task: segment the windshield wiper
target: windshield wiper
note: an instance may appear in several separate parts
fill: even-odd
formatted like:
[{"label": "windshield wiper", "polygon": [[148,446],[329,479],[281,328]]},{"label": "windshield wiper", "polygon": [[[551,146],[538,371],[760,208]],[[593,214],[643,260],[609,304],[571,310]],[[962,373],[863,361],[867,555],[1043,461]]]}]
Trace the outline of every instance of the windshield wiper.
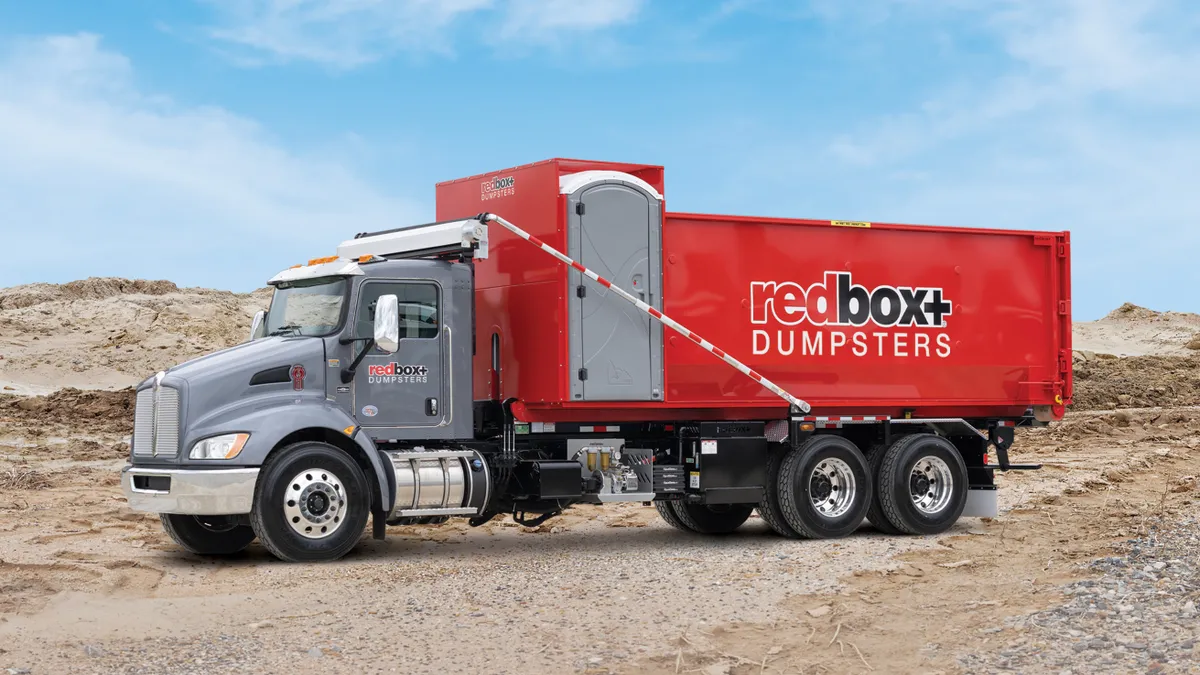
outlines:
[{"label": "windshield wiper", "polygon": [[288,332],[291,332],[296,335],[299,335],[301,330],[301,326],[294,324],[287,324],[267,334],[270,336],[280,336]]}]

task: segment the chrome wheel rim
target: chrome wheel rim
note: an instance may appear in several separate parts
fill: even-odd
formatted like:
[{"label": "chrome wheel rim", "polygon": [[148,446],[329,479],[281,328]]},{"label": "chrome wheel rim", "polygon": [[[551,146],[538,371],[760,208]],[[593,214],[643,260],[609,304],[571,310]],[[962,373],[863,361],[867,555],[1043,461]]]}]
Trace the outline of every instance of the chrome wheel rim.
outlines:
[{"label": "chrome wheel rim", "polygon": [[346,519],[346,502],[344,486],[338,477],[326,469],[312,468],[297,474],[286,486],[283,499],[283,508],[287,524],[300,536],[311,539],[325,538],[335,533]]},{"label": "chrome wheel rim", "polygon": [[822,516],[828,518],[837,518],[848,512],[854,502],[856,494],[856,481],[852,470],[845,461],[835,458],[827,458],[820,461],[809,475],[810,499],[814,509]]},{"label": "chrome wheel rim", "polygon": [[926,514],[935,514],[945,509],[950,502],[954,487],[952,474],[947,463],[937,456],[926,456],[918,459],[911,472],[909,484],[912,503],[919,512]]}]

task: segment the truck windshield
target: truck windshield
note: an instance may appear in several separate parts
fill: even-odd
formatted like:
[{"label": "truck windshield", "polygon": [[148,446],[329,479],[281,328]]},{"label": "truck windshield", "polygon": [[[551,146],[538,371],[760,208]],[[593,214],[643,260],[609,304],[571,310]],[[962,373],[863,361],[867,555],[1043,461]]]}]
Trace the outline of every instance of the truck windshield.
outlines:
[{"label": "truck windshield", "polygon": [[308,280],[279,284],[276,288],[266,318],[266,334],[271,335],[288,335],[321,336],[330,334],[337,330],[340,324],[346,297],[347,283],[344,277]]}]

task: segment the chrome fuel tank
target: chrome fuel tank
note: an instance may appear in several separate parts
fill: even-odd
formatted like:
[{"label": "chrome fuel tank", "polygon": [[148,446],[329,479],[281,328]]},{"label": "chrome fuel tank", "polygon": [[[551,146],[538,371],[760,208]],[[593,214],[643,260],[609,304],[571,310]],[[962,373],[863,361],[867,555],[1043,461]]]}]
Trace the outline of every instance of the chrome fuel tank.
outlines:
[{"label": "chrome fuel tank", "polygon": [[385,453],[392,463],[395,478],[396,498],[388,522],[403,518],[433,516],[471,516],[480,514],[490,496],[491,485],[487,463],[478,452],[471,450],[425,450],[420,448],[407,451],[390,451]]}]

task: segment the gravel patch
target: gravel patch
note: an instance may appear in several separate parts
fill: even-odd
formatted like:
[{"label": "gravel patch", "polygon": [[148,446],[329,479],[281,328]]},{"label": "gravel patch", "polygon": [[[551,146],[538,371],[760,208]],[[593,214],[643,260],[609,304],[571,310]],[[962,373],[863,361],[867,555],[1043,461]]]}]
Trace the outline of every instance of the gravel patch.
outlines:
[{"label": "gravel patch", "polygon": [[1193,513],[1187,518],[1155,523],[1144,537],[1126,541],[1124,554],[1095,560],[1088,567],[1102,576],[1065,585],[1066,602],[1060,606],[1011,619],[1007,627],[1019,634],[1002,649],[985,654],[968,654],[959,661],[968,672],[1135,673],[1200,673],[1200,514]]}]

